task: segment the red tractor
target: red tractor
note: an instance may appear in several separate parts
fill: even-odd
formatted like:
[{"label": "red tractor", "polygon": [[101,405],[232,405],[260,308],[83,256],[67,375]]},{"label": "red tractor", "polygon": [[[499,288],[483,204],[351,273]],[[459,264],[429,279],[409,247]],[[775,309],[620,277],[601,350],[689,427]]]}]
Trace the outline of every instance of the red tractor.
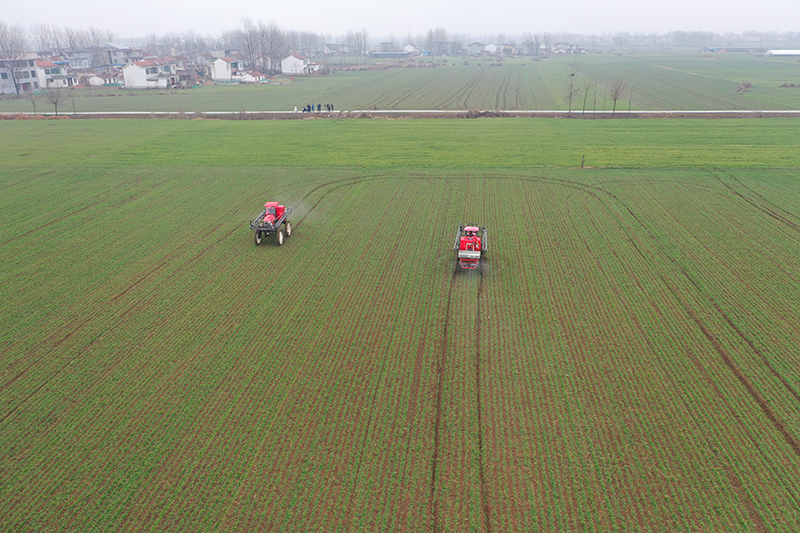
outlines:
[{"label": "red tractor", "polygon": [[250,222],[250,227],[255,233],[255,244],[260,245],[263,239],[274,232],[276,236],[276,241],[279,246],[283,244],[286,238],[290,237],[292,233],[292,227],[291,222],[286,219],[287,215],[291,212],[291,208],[286,207],[276,202],[267,202],[263,212],[257,217]]},{"label": "red tractor", "polygon": [[461,268],[466,269],[475,269],[479,267],[483,256],[488,251],[488,232],[486,227],[474,226],[459,226],[453,249],[456,253],[458,262]]}]

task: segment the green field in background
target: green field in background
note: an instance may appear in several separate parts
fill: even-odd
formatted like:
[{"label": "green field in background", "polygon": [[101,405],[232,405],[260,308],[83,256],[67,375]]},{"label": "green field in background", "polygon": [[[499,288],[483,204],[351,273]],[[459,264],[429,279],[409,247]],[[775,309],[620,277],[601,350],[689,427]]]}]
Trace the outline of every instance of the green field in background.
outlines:
[{"label": "green field in background", "polygon": [[[59,104],[59,112],[163,111],[184,112],[292,111],[296,105],[300,111],[307,104],[333,104],[336,110],[564,110],[570,108],[569,97],[570,65],[578,64],[573,86],[572,110],[612,111],[613,105],[609,90],[615,80],[623,80],[627,86],[616,106],[616,110],[800,110],[800,88],[787,86],[800,84],[800,72],[795,58],[761,57],[742,54],[680,54],[643,53],[627,54],[551,55],[548,59],[521,58],[505,59],[485,57],[419,58],[402,62],[394,60],[370,60],[358,65],[332,63],[333,75],[277,77],[268,85],[206,85],[193,89],[128,91],[118,88],[76,90],[74,100],[66,99]],[[34,112],[30,100],[0,100],[0,113]],[[37,104],[37,112],[53,113],[53,106],[42,97]],[[753,86],[745,92],[738,92],[739,84],[745,80]]]}]

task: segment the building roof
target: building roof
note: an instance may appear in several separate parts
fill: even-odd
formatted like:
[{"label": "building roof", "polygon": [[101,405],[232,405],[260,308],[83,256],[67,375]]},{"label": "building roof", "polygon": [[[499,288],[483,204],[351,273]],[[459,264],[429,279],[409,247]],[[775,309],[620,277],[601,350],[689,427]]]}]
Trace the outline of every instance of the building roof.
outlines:
[{"label": "building roof", "polygon": [[134,62],[135,65],[142,67],[156,66],[165,65],[169,63],[174,63],[176,62],[173,58],[169,57],[165,57],[161,58],[152,58],[144,59],[140,61]]}]

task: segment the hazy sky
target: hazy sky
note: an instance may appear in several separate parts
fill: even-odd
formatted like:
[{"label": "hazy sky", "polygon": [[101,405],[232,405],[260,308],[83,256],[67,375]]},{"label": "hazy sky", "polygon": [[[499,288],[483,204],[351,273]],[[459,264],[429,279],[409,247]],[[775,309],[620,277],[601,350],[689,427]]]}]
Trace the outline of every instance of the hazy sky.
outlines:
[{"label": "hazy sky", "polygon": [[408,34],[419,35],[439,26],[451,34],[458,33],[480,36],[502,33],[509,37],[524,33],[561,32],[600,34],[621,31],[649,33],[688,30],[740,33],[744,31],[777,32],[800,31],[800,0],[766,0],[745,2],[741,0],[604,0],[531,1],[501,2],[469,0],[353,0],[337,2],[329,0],[291,0],[283,1],[241,0],[210,1],[206,0],[135,0],[128,2],[108,0],[1,0],[0,21],[27,26],[37,23],[79,29],[94,27],[111,30],[120,38],[191,31],[204,35],[217,35],[224,31],[240,28],[242,17],[274,23],[286,30],[305,30],[334,37],[365,28],[372,39],[392,34],[400,40]]}]

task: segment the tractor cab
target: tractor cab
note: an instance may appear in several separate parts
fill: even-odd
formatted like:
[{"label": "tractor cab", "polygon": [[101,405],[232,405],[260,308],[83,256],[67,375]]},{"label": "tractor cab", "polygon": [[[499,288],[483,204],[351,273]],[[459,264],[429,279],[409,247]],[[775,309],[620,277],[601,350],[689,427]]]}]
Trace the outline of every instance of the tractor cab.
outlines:
[{"label": "tractor cab", "polygon": [[263,221],[270,225],[274,225],[275,221],[280,219],[284,215],[285,207],[281,205],[277,202],[267,202],[265,205],[264,216]]},{"label": "tractor cab", "polygon": [[469,251],[481,251],[481,239],[478,234],[479,230],[478,226],[468,226],[464,228],[464,234],[460,240],[460,250]]}]

